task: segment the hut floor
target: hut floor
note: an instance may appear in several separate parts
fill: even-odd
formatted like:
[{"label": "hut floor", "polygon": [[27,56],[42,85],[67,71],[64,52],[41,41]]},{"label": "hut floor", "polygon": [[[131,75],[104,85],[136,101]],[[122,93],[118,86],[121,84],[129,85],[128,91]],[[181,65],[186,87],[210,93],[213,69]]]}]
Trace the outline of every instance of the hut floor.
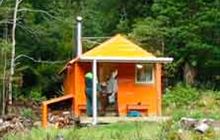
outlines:
[{"label": "hut floor", "polygon": [[[115,123],[122,122],[126,122],[131,121],[129,122],[136,121],[141,121],[156,122],[164,122],[171,119],[170,117],[164,116],[157,116],[141,117],[115,117],[109,116],[106,116],[102,117],[98,117],[97,120],[98,118],[98,123],[101,124]],[[92,117],[80,117],[80,120],[81,124],[88,124],[92,122]]]}]

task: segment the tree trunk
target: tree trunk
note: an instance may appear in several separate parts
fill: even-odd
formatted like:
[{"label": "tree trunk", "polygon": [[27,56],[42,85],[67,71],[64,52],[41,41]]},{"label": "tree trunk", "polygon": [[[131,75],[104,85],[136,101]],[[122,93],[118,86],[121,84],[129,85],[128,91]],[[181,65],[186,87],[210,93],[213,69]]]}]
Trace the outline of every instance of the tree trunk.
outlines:
[{"label": "tree trunk", "polygon": [[6,105],[6,101],[5,99],[6,95],[5,97],[6,93],[6,83],[5,85],[6,81],[6,74],[7,62],[6,51],[3,56],[4,58],[3,57],[4,63],[3,77],[2,86],[2,110],[1,115],[5,115]]},{"label": "tree trunk", "polygon": [[192,66],[191,67],[187,61],[184,66],[184,82],[185,80],[186,84],[193,85],[195,81],[196,73],[195,67],[194,69]]},{"label": "tree trunk", "polygon": [[12,104],[12,95],[13,79],[15,64],[15,52],[16,38],[15,40],[16,32],[16,27],[17,15],[18,7],[22,0],[16,0],[15,6],[14,9],[13,20],[12,35],[12,43],[11,58],[10,70],[9,81],[9,104]]},{"label": "tree trunk", "polygon": [[[1,86],[0,89],[2,89],[2,91],[0,93],[0,103],[2,106],[2,99],[3,101],[2,97],[3,99],[3,88],[4,80],[3,75],[0,74],[0,78],[2,78],[2,83],[0,85]],[[1,69],[3,64],[4,58],[3,47],[0,51],[1,51],[1,55],[0,64],[0,72],[2,72]],[[2,111],[2,107],[1,105],[0,107],[1,113]],[[3,69],[4,69],[4,68],[3,67]],[[0,115],[1,115],[1,114],[0,113]]]}]

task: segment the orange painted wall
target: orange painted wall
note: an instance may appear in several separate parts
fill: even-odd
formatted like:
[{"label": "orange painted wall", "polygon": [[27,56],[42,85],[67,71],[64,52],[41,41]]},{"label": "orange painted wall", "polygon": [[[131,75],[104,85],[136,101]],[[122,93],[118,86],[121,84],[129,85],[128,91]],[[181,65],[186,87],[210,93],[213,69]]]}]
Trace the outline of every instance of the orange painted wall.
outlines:
[{"label": "orange painted wall", "polygon": [[85,88],[85,79],[84,75],[89,71],[91,71],[91,64],[89,63],[77,63],[76,68],[77,69],[76,72],[76,89],[75,106],[75,115],[78,116],[80,115],[79,105],[86,105],[86,101]]},{"label": "orange painted wall", "polygon": [[74,64],[67,66],[66,79],[65,77],[64,84],[64,91],[65,95],[67,94],[71,94],[75,95],[75,62]]},{"label": "orange painted wall", "polygon": [[[118,107],[119,115],[122,116],[126,116],[127,114],[127,105],[130,104],[136,104],[140,103],[144,105],[148,105],[148,115],[160,115],[161,113],[161,65],[159,64],[155,64],[154,69],[154,83],[150,84],[136,84],[135,81],[135,64],[131,63],[132,64],[124,63],[117,63],[119,64],[114,64],[114,68],[118,68]],[[73,94],[74,96],[74,107],[73,105],[75,115],[78,116],[80,115],[79,109],[79,105],[86,105],[85,86],[84,76],[86,72],[91,71],[91,63],[83,63],[77,62],[73,64],[72,64],[67,73],[67,76],[65,82],[64,80],[64,85],[65,93],[68,94]]]},{"label": "orange painted wall", "polygon": [[158,109],[158,97],[156,85],[156,79],[157,77],[155,75],[157,73],[156,71],[156,67],[154,67],[154,78],[154,83],[150,84],[136,84],[135,81],[135,64],[120,64],[119,66],[118,73],[119,71],[118,78],[118,85],[119,89],[118,94],[118,105],[119,115],[122,116],[126,116],[127,114],[127,105],[132,104],[137,104],[139,103],[144,105],[148,105],[148,115],[157,115]]},{"label": "orange painted wall", "polygon": [[73,111],[76,116],[80,116],[79,105],[86,105],[85,87],[85,83],[84,76],[86,72],[91,71],[91,64],[89,63],[85,63],[75,62],[70,66],[68,67],[67,74],[66,78],[64,82],[64,88],[65,94],[72,94],[74,95],[73,102]]}]

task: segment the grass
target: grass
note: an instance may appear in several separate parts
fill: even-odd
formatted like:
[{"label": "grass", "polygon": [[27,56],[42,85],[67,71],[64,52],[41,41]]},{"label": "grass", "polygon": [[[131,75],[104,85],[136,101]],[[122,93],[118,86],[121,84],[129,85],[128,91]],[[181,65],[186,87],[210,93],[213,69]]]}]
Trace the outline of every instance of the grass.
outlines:
[{"label": "grass", "polygon": [[18,138],[20,139],[18,140],[55,140],[58,135],[62,135],[63,136],[65,140],[90,140],[88,139],[95,140],[155,140],[155,138],[161,130],[160,131],[161,125],[157,124],[158,123],[142,122],[121,122],[121,123],[105,125],[101,125],[96,127],[88,127],[80,128],[58,129],[52,128],[46,129],[38,128],[34,128],[30,131],[19,133],[15,135],[11,134],[8,135],[3,138],[5,140],[14,140]]},{"label": "grass", "polygon": [[66,140],[220,140],[220,131],[215,131],[211,129],[203,134],[197,133],[191,130],[182,130],[178,123],[174,121],[169,121],[161,124],[152,122],[122,122],[115,124],[101,125],[94,127],[73,128],[63,129],[50,128],[46,129],[40,128],[34,128],[25,132],[21,132],[17,134],[9,134],[1,139],[6,140],[15,140],[19,138],[19,140],[57,140],[57,136],[62,136]]},{"label": "grass", "polygon": [[164,115],[172,116],[174,118],[170,121],[166,122],[162,124],[150,122],[121,122],[116,124],[102,125],[95,127],[72,128],[66,129],[59,129],[51,128],[47,129],[37,128],[16,134],[9,134],[2,139],[9,140],[15,140],[19,138],[19,140],[56,140],[57,135],[62,135],[64,138],[64,140],[220,140],[220,130],[216,131],[212,129],[203,134],[197,133],[192,130],[185,130],[180,126],[179,121],[181,117],[190,117],[200,119],[207,118],[211,118],[216,120],[220,120],[220,92],[214,91],[197,89],[192,87],[179,84],[175,87],[168,90],[163,99]]},{"label": "grass", "polygon": [[162,132],[161,132],[165,140],[220,140],[220,130],[215,131],[211,129],[207,132],[204,134],[199,134],[192,130],[183,130],[179,124],[179,122],[180,118],[185,117],[200,119],[208,118],[209,119],[220,120],[220,93],[219,91],[215,91],[202,89],[198,89],[185,85],[180,84],[170,89],[169,88],[166,95],[165,93],[163,104],[164,104],[164,108],[163,113],[168,116],[172,116],[172,122],[168,122],[168,124],[163,124],[166,125],[161,128]]},{"label": "grass", "polygon": [[220,120],[220,92],[208,91],[196,91],[200,93],[199,94],[198,98],[196,100],[184,105],[176,105],[171,103],[168,105],[166,105],[163,112],[165,115],[172,116],[174,120],[178,120],[182,117],[190,117],[199,119],[202,118],[208,118],[218,120]]}]

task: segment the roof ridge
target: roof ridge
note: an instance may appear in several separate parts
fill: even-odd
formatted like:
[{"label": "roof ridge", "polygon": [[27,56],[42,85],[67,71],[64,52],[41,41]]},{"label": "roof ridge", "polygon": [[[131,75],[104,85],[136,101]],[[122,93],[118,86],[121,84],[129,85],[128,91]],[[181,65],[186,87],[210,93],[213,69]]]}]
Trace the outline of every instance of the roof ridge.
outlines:
[{"label": "roof ridge", "polygon": [[145,53],[149,53],[153,55],[152,53],[147,51],[141,47],[137,45],[137,44],[126,38],[125,39],[127,42],[132,44],[136,46],[137,48],[137,49],[147,52]]},{"label": "roof ridge", "polygon": [[[145,56],[149,57],[150,56],[155,56],[150,52],[149,52],[136,44],[128,39],[128,38],[123,36],[120,34],[116,34],[116,35],[109,39],[105,41],[99,45],[84,53],[83,56],[93,56],[91,55],[104,56],[102,55],[107,56],[105,55],[114,56],[127,55],[128,57],[131,56]],[[117,52],[118,52],[118,54],[114,53]]]},{"label": "roof ridge", "polygon": [[111,38],[106,40],[102,43],[99,45],[94,47],[90,50],[84,53],[83,55],[92,51],[95,49],[97,49],[108,43],[109,43],[113,42],[116,38],[118,36],[122,36],[119,34],[117,34]]}]

